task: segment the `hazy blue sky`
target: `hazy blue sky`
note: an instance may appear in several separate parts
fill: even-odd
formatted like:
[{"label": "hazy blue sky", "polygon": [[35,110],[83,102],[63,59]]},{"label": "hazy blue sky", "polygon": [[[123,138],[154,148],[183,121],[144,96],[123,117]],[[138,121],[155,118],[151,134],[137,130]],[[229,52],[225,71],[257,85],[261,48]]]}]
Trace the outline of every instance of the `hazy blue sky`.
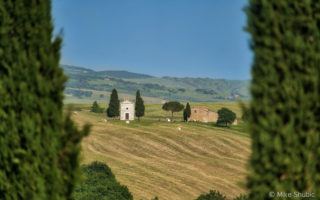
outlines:
[{"label": "hazy blue sky", "polygon": [[61,63],[85,67],[97,70],[125,70],[158,76],[201,77],[236,79],[250,79],[250,69],[252,54],[248,46],[249,40],[249,35],[243,31],[246,22],[246,18],[242,8],[246,5],[246,0],[53,0],[53,15],[57,32],[62,29],[64,41]]}]

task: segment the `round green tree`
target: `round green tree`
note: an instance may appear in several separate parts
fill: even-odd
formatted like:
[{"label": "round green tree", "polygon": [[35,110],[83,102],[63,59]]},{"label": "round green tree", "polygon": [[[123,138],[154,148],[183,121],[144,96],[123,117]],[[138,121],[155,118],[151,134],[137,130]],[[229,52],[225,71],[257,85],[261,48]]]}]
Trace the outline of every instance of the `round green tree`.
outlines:
[{"label": "round green tree", "polygon": [[145,109],[144,102],[140,94],[140,93],[139,89],[136,93],[135,109],[135,113],[136,117],[138,117],[139,122],[140,121],[140,117],[143,117],[145,112]]},{"label": "round green tree", "polygon": [[173,117],[173,113],[175,112],[179,112],[183,110],[184,109],[184,105],[179,102],[175,101],[169,101],[171,102],[167,102],[163,104],[162,109],[166,111],[170,111],[172,115],[172,119]]},{"label": "round green tree", "polygon": [[[284,192],[288,193],[299,192],[307,192],[314,193],[316,200],[320,195],[320,88],[320,53],[320,1],[316,0],[295,1],[261,0],[250,0],[246,10],[248,18],[247,30],[251,35],[251,47],[254,53],[252,72],[251,94],[252,98],[250,104],[248,122],[252,139],[252,154],[250,160],[251,168],[248,183],[250,193],[249,200],[274,199],[269,192]],[[304,199],[299,197],[297,199]]]},{"label": "round green tree", "polygon": [[227,108],[220,108],[222,109],[218,110],[218,116],[217,125],[224,126],[228,126],[234,122],[236,118],[236,114],[234,112]]},{"label": "round green tree", "polygon": [[0,123],[0,199],[12,200],[21,199],[46,199],[50,200],[65,199],[70,199],[78,173],[78,160],[81,139],[88,133],[88,126],[82,131],[78,131],[71,118],[63,114],[63,92],[67,78],[63,75],[63,71],[59,66],[61,38],[52,36],[53,28],[51,14],[51,0],[36,1],[22,0],[9,1],[5,0],[0,0]]},{"label": "round green tree", "polygon": [[118,96],[117,90],[115,89],[113,89],[111,95],[110,94],[110,99],[108,107],[106,113],[107,111],[107,116],[110,117],[114,118],[115,117],[119,117],[120,113],[120,102]]}]

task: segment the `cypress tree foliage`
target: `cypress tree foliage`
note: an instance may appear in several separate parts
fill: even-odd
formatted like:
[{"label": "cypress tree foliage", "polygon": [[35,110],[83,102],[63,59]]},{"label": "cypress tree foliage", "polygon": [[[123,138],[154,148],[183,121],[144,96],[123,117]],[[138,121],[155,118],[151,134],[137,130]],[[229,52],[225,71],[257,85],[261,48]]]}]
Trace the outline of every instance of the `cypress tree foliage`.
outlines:
[{"label": "cypress tree foliage", "polygon": [[187,121],[189,117],[190,119],[191,115],[191,108],[189,102],[186,104],[186,109],[185,107],[187,119]]},{"label": "cypress tree foliage", "polygon": [[191,108],[189,103],[187,103],[185,109],[183,111],[183,118],[185,122],[188,122],[189,117],[190,119],[191,113]]},{"label": "cypress tree foliage", "polygon": [[118,117],[120,114],[120,102],[118,96],[117,90],[115,89],[113,89],[111,94],[110,99],[109,105],[107,111],[107,116],[110,117]]},{"label": "cypress tree foliage", "polygon": [[79,150],[82,137],[88,134],[89,126],[85,127],[82,131],[78,131],[70,117],[63,114],[63,92],[66,79],[62,70],[59,66],[61,38],[53,38],[52,34],[53,28],[51,18],[51,0],[17,0],[13,1],[5,0],[0,0],[0,112],[0,199],[12,200],[17,199],[46,199],[50,200],[63,199],[70,199],[77,175]]},{"label": "cypress tree foliage", "polygon": [[250,113],[249,112],[248,108],[246,106],[242,106],[242,115],[241,120],[242,118],[243,122],[248,122]]},{"label": "cypress tree foliage", "polygon": [[136,117],[138,117],[139,122],[140,121],[140,117],[144,116],[145,110],[144,102],[140,94],[140,93],[139,89],[136,93],[135,109],[135,113]]},{"label": "cypress tree foliage", "polygon": [[97,113],[101,113],[102,112],[103,114],[103,109],[101,109],[98,103],[96,102],[98,101],[94,101],[91,108],[91,112]]},{"label": "cypress tree foliage", "polygon": [[188,115],[186,109],[184,109],[183,112],[183,118],[184,122],[187,122],[188,120]]},{"label": "cypress tree foliage", "polygon": [[273,199],[268,192],[314,192],[316,197],[320,196],[320,105],[320,1],[316,0],[295,1],[261,0],[251,0],[246,10],[248,18],[247,30],[252,35],[251,47],[255,55],[252,71],[253,76],[251,89],[252,99],[249,110],[249,123],[252,140],[251,171],[248,180],[248,186],[250,190],[249,199]]}]

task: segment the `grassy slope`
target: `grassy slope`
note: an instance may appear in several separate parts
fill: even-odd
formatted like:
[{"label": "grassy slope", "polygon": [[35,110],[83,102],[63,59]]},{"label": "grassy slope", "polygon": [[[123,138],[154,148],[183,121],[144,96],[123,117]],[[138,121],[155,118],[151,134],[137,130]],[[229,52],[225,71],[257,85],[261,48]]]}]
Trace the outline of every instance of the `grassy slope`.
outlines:
[{"label": "grassy slope", "polygon": [[[161,200],[166,199],[184,200],[193,199],[201,193],[215,188],[231,197],[243,192],[246,170],[246,163],[250,152],[249,148],[250,140],[245,133],[232,129],[223,129],[206,124],[175,122],[177,123],[158,122],[158,118],[164,119],[168,114],[160,110],[161,105],[147,105],[146,110],[147,115],[143,121],[128,124],[115,120],[103,121],[104,114],[94,114],[84,110],[73,116],[76,122],[81,125],[88,122],[93,125],[91,135],[83,143],[83,162],[88,163],[96,160],[105,162],[110,166],[121,183],[127,185],[136,199],[149,199],[154,196],[158,196]],[[206,104],[213,109],[223,106],[240,110],[235,104],[222,104]],[[175,120],[179,120],[181,115],[177,114]],[[177,127],[183,128],[180,132]]]}]

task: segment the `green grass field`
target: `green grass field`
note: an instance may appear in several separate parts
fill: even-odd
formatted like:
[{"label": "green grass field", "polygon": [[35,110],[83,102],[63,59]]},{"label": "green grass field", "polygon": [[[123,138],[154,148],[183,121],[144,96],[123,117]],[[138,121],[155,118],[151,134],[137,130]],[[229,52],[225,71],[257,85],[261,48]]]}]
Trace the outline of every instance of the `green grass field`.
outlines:
[{"label": "green grass field", "polygon": [[[161,110],[161,104],[146,105],[146,115],[140,122],[136,121],[127,124],[122,121],[109,119],[105,122],[105,114],[97,114],[89,112],[90,105],[73,104],[73,119],[81,126],[87,123],[93,124],[90,136],[83,141],[83,148],[82,163],[89,163],[96,160],[104,162],[110,166],[121,184],[126,184],[136,199],[148,200],[155,196],[162,200],[192,200],[202,193],[214,189],[219,190],[230,198],[245,192],[246,165],[250,150],[250,140],[243,124],[229,128],[223,128],[217,127],[212,124],[198,123],[189,123],[181,122],[183,113],[175,113],[175,123],[169,123],[164,120],[171,114]],[[205,105],[216,111],[221,107],[227,107],[235,111],[241,117],[241,110],[237,103],[191,103],[191,105]]]}]

